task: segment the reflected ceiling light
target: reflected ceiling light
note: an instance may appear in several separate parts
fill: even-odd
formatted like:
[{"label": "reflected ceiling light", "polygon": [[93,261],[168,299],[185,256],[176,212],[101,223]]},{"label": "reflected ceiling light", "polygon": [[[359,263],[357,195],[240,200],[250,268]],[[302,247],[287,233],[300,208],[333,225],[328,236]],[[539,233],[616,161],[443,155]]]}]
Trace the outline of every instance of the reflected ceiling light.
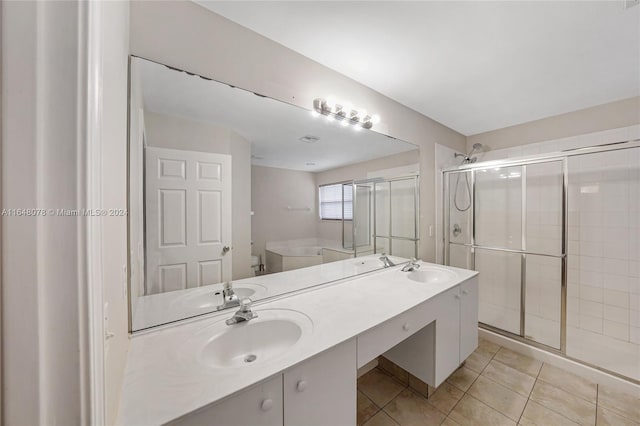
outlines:
[{"label": "reflected ceiling light", "polygon": [[580,192],[584,194],[589,194],[598,193],[599,191],[599,185],[597,184],[593,185],[580,186]]},{"label": "reflected ceiling light", "polygon": [[306,143],[314,143],[320,140],[320,138],[316,136],[312,135],[306,135],[301,137],[300,136],[299,140]]},{"label": "reflected ceiling light", "polygon": [[373,117],[364,110],[358,111],[352,107],[350,103],[346,103],[342,104],[333,102],[322,98],[318,98],[314,100],[313,107],[314,111],[325,116],[330,120],[334,119],[340,121],[344,126],[351,125],[356,126],[353,128],[360,128],[371,129],[373,125],[379,121],[379,116],[375,115]]}]

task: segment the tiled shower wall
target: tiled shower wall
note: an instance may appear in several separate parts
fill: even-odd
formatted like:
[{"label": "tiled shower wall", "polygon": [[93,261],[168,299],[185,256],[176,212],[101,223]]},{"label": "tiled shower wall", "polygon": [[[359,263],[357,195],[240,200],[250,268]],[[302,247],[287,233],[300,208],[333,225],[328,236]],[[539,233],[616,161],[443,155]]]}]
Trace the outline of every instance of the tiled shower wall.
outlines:
[{"label": "tiled shower wall", "polygon": [[567,353],[574,357],[636,379],[640,380],[640,155],[640,148],[571,157],[569,161],[569,219],[567,333]]}]

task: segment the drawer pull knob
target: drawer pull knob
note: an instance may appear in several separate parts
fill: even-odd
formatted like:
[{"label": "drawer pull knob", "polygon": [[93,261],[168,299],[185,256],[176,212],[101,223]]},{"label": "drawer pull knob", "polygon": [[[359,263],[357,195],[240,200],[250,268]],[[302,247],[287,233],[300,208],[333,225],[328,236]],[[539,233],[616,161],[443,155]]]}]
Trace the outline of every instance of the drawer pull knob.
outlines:
[{"label": "drawer pull knob", "polygon": [[410,328],[410,324],[408,323],[404,323],[406,324],[403,324],[402,328],[404,331],[408,331]]},{"label": "drawer pull knob", "polygon": [[466,295],[470,292],[469,291],[465,289],[466,290],[462,290],[462,294],[465,295]]},{"label": "drawer pull knob", "polygon": [[306,390],[308,384],[307,381],[303,380],[298,381],[298,382],[296,387],[298,392],[302,392]]},{"label": "drawer pull knob", "polygon": [[269,411],[273,406],[273,400],[268,398],[269,399],[264,399],[261,404],[261,407],[262,411]]},{"label": "drawer pull knob", "polygon": [[458,294],[456,294],[454,295],[455,299],[459,299],[462,297]]}]

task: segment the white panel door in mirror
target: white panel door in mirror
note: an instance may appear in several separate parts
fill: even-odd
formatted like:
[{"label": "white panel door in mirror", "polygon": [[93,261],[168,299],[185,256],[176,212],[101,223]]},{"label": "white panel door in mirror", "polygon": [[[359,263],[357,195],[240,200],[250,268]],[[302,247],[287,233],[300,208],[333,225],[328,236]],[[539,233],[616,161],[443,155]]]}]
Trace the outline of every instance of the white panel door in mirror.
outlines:
[{"label": "white panel door in mirror", "polygon": [[203,286],[229,280],[231,276],[231,253],[222,249],[231,244],[231,159],[228,155],[150,147],[146,147],[145,185],[146,197],[145,203],[146,237],[146,274],[145,293],[150,294]]}]

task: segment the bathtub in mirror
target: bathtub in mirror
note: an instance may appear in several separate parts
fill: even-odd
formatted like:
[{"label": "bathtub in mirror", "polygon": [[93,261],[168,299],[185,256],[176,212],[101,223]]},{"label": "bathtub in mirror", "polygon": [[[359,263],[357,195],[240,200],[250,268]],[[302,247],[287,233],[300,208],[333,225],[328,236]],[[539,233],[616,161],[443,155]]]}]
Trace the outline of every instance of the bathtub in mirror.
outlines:
[{"label": "bathtub in mirror", "polygon": [[130,281],[130,329],[136,331],[215,311],[221,307],[223,283],[230,282],[238,296],[259,300],[383,268],[379,256],[385,252],[398,262],[418,255],[417,209],[418,149],[415,145],[366,129],[346,126],[304,109],[191,73],[133,56],[130,64],[129,207]]}]

